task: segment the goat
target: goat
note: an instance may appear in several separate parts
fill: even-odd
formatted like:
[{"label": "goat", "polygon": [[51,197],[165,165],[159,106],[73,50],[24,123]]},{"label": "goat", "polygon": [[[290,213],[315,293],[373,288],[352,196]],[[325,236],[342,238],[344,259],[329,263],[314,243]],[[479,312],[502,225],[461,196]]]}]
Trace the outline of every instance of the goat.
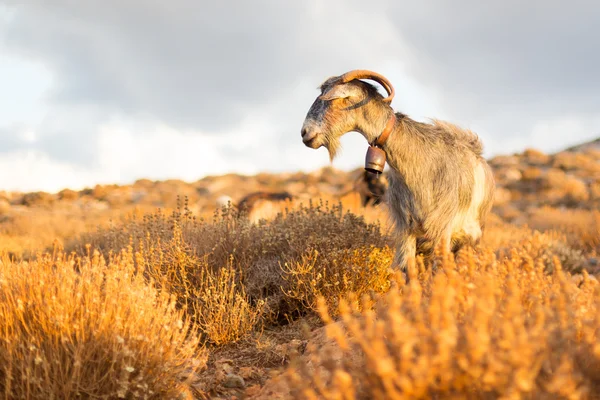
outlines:
[{"label": "goat", "polygon": [[289,193],[285,191],[276,193],[262,192],[256,192],[249,194],[240,200],[237,207],[240,214],[246,213],[247,216],[256,221],[266,216],[273,216],[277,214],[277,210],[273,210],[273,206],[277,203],[291,201],[294,197]]},{"label": "goat", "polygon": [[386,188],[381,175],[365,170],[360,176],[355,183],[354,190],[358,192],[361,198],[362,207],[366,207],[370,205],[374,206],[380,204],[385,194]]},{"label": "goat", "polygon": [[[388,80],[380,74],[365,70],[354,70],[339,76],[330,77],[319,86],[321,93],[310,107],[301,130],[301,134],[304,145],[313,149],[326,147],[332,162],[340,146],[340,138],[347,132],[356,131],[363,135],[369,144],[386,157],[391,170],[388,174],[389,186],[386,195],[386,201],[393,219],[398,242],[392,266],[406,272],[407,265],[421,253],[427,263],[430,259],[435,248],[440,245],[447,251],[456,253],[466,244],[475,245],[479,242],[483,232],[486,218],[492,206],[495,188],[494,178],[490,167],[482,156],[483,146],[478,136],[451,123],[433,119],[430,123],[417,122],[401,112],[395,112],[390,104],[394,95],[394,89]],[[376,87],[359,79],[370,79],[382,85],[389,95],[385,98],[378,92]]]},{"label": "goat", "polygon": [[251,222],[255,223],[262,219],[266,219],[274,217],[279,211],[275,206],[280,203],[293,200],[294,198],[291,194],[285,191],[281,192],[266,192],[260,191],[251,193],[245,196],[236,204],[231,199],[229,196],[221,196],[218,200],[217,205],[222,208],[228,204],[234,211],[236,216],[240,217],[244,216],[249,218]]}]

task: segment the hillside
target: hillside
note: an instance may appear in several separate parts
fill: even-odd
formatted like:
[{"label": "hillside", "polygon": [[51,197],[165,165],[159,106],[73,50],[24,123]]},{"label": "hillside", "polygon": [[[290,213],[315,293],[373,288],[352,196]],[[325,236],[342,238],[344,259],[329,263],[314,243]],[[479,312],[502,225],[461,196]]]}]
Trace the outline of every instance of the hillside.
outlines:
[{"label": "hillside", "polygon": [[[54,194],[42,192],[24,193],[0,193],[0,234],[12,236],[0,244],[0,248],[12,251],[33,251],[38,244],[50,245],[55,238],[63,239],[76,233],[91,229],[109,218],[119,218],[133,212],[141,214],[153,211],[157,208],[172,210],[177,206],[177,197],[187,198],[189,210],[198,215],[210,216],[217,207],[219,196],[229,196],[235,203],[248,194],[259,191],[272,192],[287,191],[299,201],[305,203],[310,199],[322,198],[335,202],[343,200],[358,207],[359,201],[353,197],[353,189],[362,172],[362,167],[351,171],[343,171],[327,167],[310,173],[262,174],[251,176],[232,174],[220,176],[207,176],[195,182],[186,182],[178,180],[156,181],[141,179],[130,185],[100,185],[79,191],[66,189]],[[537,220],[542,208],[549,208],[553,210],[572,209],[591,210],[600,208],[600,152],[588,143],[569,150],[550,155],[531,149],[518,154],[496,157],[488,161],[494,170],[498,190],[493,212],[505,221],[519,225]],[[34,230],[41,226],[53,225],[46,241],[33,241],[28,233],[30,228]],[[52,222],[55,218],[68,221],[67,226],[56,227]],[[21,249],[15,242],[19,242],[19,236],[23,236]]]},{"label": "hillside", "polygon": [[[57,398],[68,398],[75,393],[112,398],[267,399],[414,398],[589,398],[600,389],[600,283],[600,151],[586,146],[549,155],[533,149],[489,160],[497,181],[497,196],[481,245],[453,256],[437,253],[431,269],[419,263],[409,270],[410,284],[388,267],[393,257],[393,238],[385,205],[363,207],[355,189],[363,170],[341,171],[329,167],[310,173],[208,176],[195,182],[140,180],[128,186],[108,185],[73,191],[0,194],[0,321],[0,391],[47,399],[49,389]],[[234,203],[255,191],[291,193],[294,200],[265,204],[279,214],[257,223],[238,217],[235,209],[216,207],[221,196],[230,196]]]}]

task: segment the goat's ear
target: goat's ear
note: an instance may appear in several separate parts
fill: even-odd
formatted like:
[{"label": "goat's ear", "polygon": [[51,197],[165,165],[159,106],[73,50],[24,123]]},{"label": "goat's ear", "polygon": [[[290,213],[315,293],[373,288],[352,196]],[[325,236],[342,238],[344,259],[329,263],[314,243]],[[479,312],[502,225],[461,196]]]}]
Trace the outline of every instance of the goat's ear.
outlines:
[{"label": "goat's ear", "polygon": [[358,89],[356,86],[347,84],[339,84],[341,85],[336,85],[330,88],[326,93],[322,94],[319,98],[326,101],[336,99],[340,99],[344,98],[355,97],[360,94]]}]

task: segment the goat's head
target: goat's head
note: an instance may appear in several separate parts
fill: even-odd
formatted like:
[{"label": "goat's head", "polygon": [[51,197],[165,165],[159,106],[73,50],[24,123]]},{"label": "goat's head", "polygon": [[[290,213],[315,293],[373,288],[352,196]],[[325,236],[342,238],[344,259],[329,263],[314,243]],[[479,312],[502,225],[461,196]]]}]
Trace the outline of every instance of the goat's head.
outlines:
[{"label": "goat's head", "polygon": [[[342,75],[329,78],[320,86],[321,93],[314,101],[307,114],[301,132],[303,143],[308,147],[315,149],[325,146],[329,150],[330,159],[334,158],[340,146],[340,139],[343,134],[358,129],[357,121],[364,113],[361,108],[371,101],[378,101],[388,104],[392,101],[394,94],[394,89],[388,80],[380,74],[366,70],[353,70]],[[389,97],[383,98],[374,86],[373,86],[358,79],[369,79],[380,83],[387,91]]]}]

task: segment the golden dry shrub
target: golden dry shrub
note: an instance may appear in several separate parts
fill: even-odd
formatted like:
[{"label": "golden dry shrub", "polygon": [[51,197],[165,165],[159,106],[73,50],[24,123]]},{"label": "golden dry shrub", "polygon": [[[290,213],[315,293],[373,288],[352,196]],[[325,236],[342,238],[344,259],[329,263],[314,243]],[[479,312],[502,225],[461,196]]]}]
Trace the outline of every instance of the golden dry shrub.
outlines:
[{"label": "golden dry shrub", "polygon": [[[546,274],[541,261],[526,254],[513,253],[509,259],[499,262],[491,251],[463,252],[456,263],[449,257],[443,259],[436,274],[422,273],[406,287],[401,284],[373,301],[364,298],[362,310],[357,309],[357,297],[341,300],[339,307],[340,321],[334,322],[324,300],[319,303],[328,341],[323,350],[311,344],[307,347],[308,360],[296,359],[284,374],[293,397],[300,399],[438,399],[452,398],[475,399],[519,398],[593,398],[600,388],[600,341],[598,335],[600,324],[600,288],[597,281],[584,273],[582,279],[575,281],[562,271],[557,259],[553,275]],[[411,275],[417,277],[413,267]]]},{"label": "golden dry shrub", "polygon": [[[217,212],[212,220],[196,219],[185,205],[168,216],[160,211],[140,219],[134,219],[85,235],[69,244],[68,249],[81,253],[85,250],[85,244],[89,243],[106,257],[131,243],[135,251],[141,252],[143,244],[145,261],[142,270],[152,274],[162,274],[165,285],[171,293],[176,294],[182,305],[190,299],[190,288],[202,288],[204,273],[217,274],[222,267],[235,269],[237,289],[242,290],[250,303],[257,306],[259,301],[265,300],[262,317],[273,320],[289,318],[293,314],[297,316],[307,311],[298,299],[284,294],[293,286],[296,275],[289,275],[283,264],[294,266],[316,251],[319,255],[314,268],[318,270],[337,268],[336,273],[352,264],[339,263],[341,257],[350,258],[354,251],[364,251],[372,246],[382,248],[389,243],[389,238],[382,233],[378,223],[368,223],[364,218],[348,212],[339,204],[331,206],[326,202],[306,205],[298,204],[292,209],[284,210],[272,220],[253,224],[245,218],[237,216],[233,210],[226,208]],[[327,276],[333,285],[337,278],[331,274]],[[355,273],[348,271],[349,276]]]},{"label": "golden dry shrub", "polygon": [[554,267],[553,258],[557,256],[564,270],[571,272],[580,272],[586,265],[587,258],[589,254],[589,248],[583,248],[584,234],[579,232],[569,235],[567,225],[540,225],[535,222],[540,218],[536,211],[529,219],[538,230],[532,229],[527,226],[520,227],[494,220],[490,220],[483,238],[482,243],[485,248],[492,249],[499,260],[511,256],[512,252],[526,253],[542,262],[547,272],[551,272]]},{"label": "golden dry shrub", "polygon": [[536,149],[528,148],[523,153],[523,157],[526,162],[531,165],[545,165],[549,163],[551,159],[551,157],[541,151]]},{"label": "golden dry shrub", "polygon": [[543,175],[543,171],[541,168],[535,167],[527,167],[529,168],[525,168],[522,172],[522,181],[529,182],[539,180]]},{"label": "golden dry shrub", "polygon": [[105,200],[109,193],[114,190],[118,190],[119,186],[115,184],[109,185],[99,185],[99,184],[94,186],[94,188],[88,191],[89,193],[94,199],[99,200]]},{"label": "golden dry shrub", "polygon": [[594,252],[600,254],[600,211],[596,210],[574,209],[564,210],[551,207],[543,207],[533,210],[529,218],[529,225],[533,228],[539,230],[547,230],[560,231],[566,238],[568,243],[571,247],[592,253]]},{"label": "golden dry shrub", "polygon": [[592,198],[592,199],[597,201],[600,200],[600,179],[595,179],[590,185],[590,194]]},{"label": "golden dry shrub", "polygon": [[80,194],[76,191],[69,189],[64,189],[57,193],[58,199],[62,201],[74,201],[78,199]]},{"label": "golden dry shrub", "polygon": [[200,258],[195,255],[183,238],[180,225],[175,224],[173,228],[173,237],[164,246],[160,246],[160,239],[154,242],[148,234],[146,242],[140,243],[140,249],[136,254],[137,265],[150,280],[156,283],[160,289],[175,296],[179,305],[197,326],[206,341],[216,345],[220,345],[237,341],[253,330],[261,320],[265,302],[261,299],[251,304],[239,272],[234,267],[232,261],[220,268],[213,268],[208,264],[206,256]]},{"label": "golden dry shrub", "polygon": [[0,216],[6,215],[10,213],[12,207],[9,200],[4,197],[0,196]]},{"label": "golden dry shrub", "polygon": [[201,394],[194,387],[197,371],[206,364],[206,354],[199,345],[199,338],[196,331],[182,311],[177,310],[175,300],[166,292],[160,292],[147,283],[141,275],[136,275],[132,255],[131,249],[106,263],[98,254],[82,258],[67,258],[63,255],[39,254],[37,260],[29,263],[12,263],[4,256],[0,262],[0,394],[5,399],[137,398],[144,399],[191,398],[192,393]]},{"label": "golden dry shrub", "polygon": [[600,165],[597,163],[592,154],[588,154],[580,152],[562,152],[555,155],[552,165],[556,168],[559,168],[566,171],[573,171],[582,176],[588,176],[592,173],[600,171]]},{"label": "golden dry shrub", "polygon": [[563,203],[567,205],[574,206],[589,200],[589,192],[584,181],[559,169],[553,168],[548,170],[544,180],[546,190],[545,197],[556,203]]},{"label": "golden dry shrub", "polygon": [[39,206],[40,207],[50,207],[55,201],[55,196],[49,193],[39,191],[41,192],[33,192],[24,194],[20,200],[20,204],[29,207]]},{"label": "golden dry shrub", "polygon": [[284,274],[284,278],[288,283],[283,289],[286,296],[300,302],[305,310],[317,311],[317,299],[321,297],[330,308],[335,308],[340,297],[353,293],[359,295],[386,292],[390,286],[390,273],[389,269],[393,256],[393,251],[387,246],[381,249],[373,247],[356,249],[352,251],[338,251],[338,256],[328,261],[320,262],[320,254],[316,251],[302,257],[300,261],[293,261],[285,263],[282,267]]}]

